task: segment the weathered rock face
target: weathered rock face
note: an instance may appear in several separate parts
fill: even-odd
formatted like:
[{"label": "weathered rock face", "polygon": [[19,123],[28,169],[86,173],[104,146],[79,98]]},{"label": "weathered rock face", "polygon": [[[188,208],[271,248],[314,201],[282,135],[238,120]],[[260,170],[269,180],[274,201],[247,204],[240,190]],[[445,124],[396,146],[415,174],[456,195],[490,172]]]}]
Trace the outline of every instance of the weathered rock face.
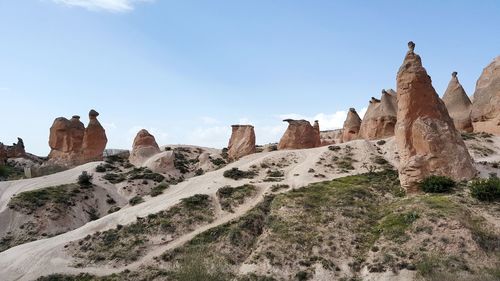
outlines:
[{"label": "weathered rock face", "polygon": [[386,138],[394,135],[394,129],[397,119],[397,97],[382,89],[382,95],[380,100],[373,97],[369,102],[369,106],[362,120],[359,133],[359,137],[365,139],[372,140]]},{"label": "weathered rock face", "polygon": [[397,74],[397,84],[398,106],[397,122],[395,130],[395,136],[400,158],[399,175],[402,186],[410,192],[418,191],[418,182],[431,175],[439,175],[446,176],[458,181],[471,179],[476,173],[472,160],[459,133],[455,128],[452,120],[448,113],[444,104],[437,94],[432,85],[431,79],[422,65],[420,56],[414,53],[414,44],[410,41],[409,45],[410,49],[406,55],[404,61]]},{"label": "weathered rock face", "polygon": [[105,130],[97,119],[99,113],[92,109],[89,113],[89,123],[86,128],[83,140],[82,148],[83,156],[83,161],[86,162],[94,161],[98,161],[103,159],[103,153],[107,143],[107,139],[106,135]]},{"label": "weathered rock face", "polygon": [[291,149],[301,149],[319,147],[321,144],[319,129],[315,129],[310,123],[309,121],[303,120],[297,120],[287,119],[283,121],[287,123],[288,121],[289,125],[285,133],[281,139],[278,145],[278,150]]},{"label": "weathered rock face", "polygon": [[342,142],[347,142],[358,138],[359,131],[361,126],[361,119],[358,114],[354,108],[350,108],[348,112],[347,117],[344,123],[343,128]]},{"label": "weathered rock face", "polygon": [[249,125],[232,125],[232,134],[228,146],[228,155],[230,160],[236,160],[242,157],[256,152],[256,138],[253,126]]},{"label": "weathered rock face", "polygon": [[12,146],[4,146],[4,148],[6,152],[6,158],[15,158],[26,157],[26,155],[24,143],[22,139],[21,138],[17,138],[18,142],[13,144]]},{"label": "weathered rock face", "polygon": [[473,123],[474,131],[479,132],[486,132],[496,134],[500,134],[500,56],[498,56],[484,69],[476,84],[471,113],[471,118]]},{"label": "weathered rock face", "polygon": [[6,164],[5,163],[7,159],[7,152],[5,146],[0,141],[0,165]]},{"label": "weathered rock face", "polygon": [[444,94],[442,99],[446,106],[449,114],[452,119],[453,119],[456,129],[462,132],[472,132],[473,130],[472,122],[470,116],[472,105],[470,100],[462,86],[459,81],[457,77],[457,72],[453,72],[452,77]]},{"label": "weathered rock face", "polygon": [[80,118],[77,114],[69,120],[63,117],[56,118],[53,123],[50,129],[49,144],[51,151],[49,155],[49,162],[64,166],[72,166],[81,164],[92,161],[102,160],[103,154],[107,141],[105,131],[97,119],[98,113],[94,110],[89,111],[89,123],[86,129]]},{"label": "weathered rock face", "polygon": [[335,129],[337,130],[332,130],[320,131],[321,146],[325,146],[335,144],[341,143],[342,141],[342,133],[343,135],[342,129]]},{"label": "weathered rock face", "polygon": [[133,143],[133,148],[130,154],[129,160],[133,165],[140,166],[147,160],[154,155],[159,153],[160,149],[153,135],[151,135],[147,130],[143,129],[137,133]]}]

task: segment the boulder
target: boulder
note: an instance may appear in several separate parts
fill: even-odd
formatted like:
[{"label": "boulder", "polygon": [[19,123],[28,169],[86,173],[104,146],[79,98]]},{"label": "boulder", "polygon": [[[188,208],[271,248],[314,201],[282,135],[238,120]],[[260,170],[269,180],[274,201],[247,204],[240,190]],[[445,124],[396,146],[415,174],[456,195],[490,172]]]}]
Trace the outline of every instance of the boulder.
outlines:
[{"label": "boulder", "polygon": [[394,135],[394,129],[397,119],[397,97],[385,90],[382,90],[382,95],[380,100],[373,97],[370,101],[368,108],[362,120],[359,132],[359,137],[368,140],[375,140],[390,137]]},{"label": "boulder", "polygon": [[283,122],[288,122],[289,126],[281,139],[278,145],[278,150],[293,149],[299,149],[312,148],[321,146],[321,143],[319,129],[315,129],[310,123],[309,121],[303,120],[297,120],[287,119]]},{"label": "boulder", "polygon": [[448,112],[444,103],[437,94],[432,85],[431,79],[422,65],[420,56],[414,53],[414,43],[410,42],[408,51],[397,75],[397,84],[398,106],[397,123],[395,129],[395,138],[400,158],[399,175],[401,185],[409,192],[414,192],[418,190],[418,182],[431,175],[437,175],[446,176],[458,181],[471,179],[477,174],[468,151]]},{"label": "boulder", "polygon": [[342,142],[347,142],[358,138],[359,131],[361,126],[361,119],[358,114],[354,108],[350,108],[348,112],[347,117],[344,123],[343,128]]},{"label": "boulder", "polygon": [[473,128],[471,119],[470,115],[471,113],[472,103],[466,93],[459,81],[457,77],[457,72],[453,72],[452,77],[444,94],[442,99],[446,106],[449,114],[452,119],[457,130],[461,132],[472,132]]},{"label": "boulder", "polygon": [[148,168],[155,173],[171,174],[177,171],[175,167],[175,155],[173,151],[165,151],[163,152],[159,152],[144,160],[144,161],[141,165]]},{"label": "boulder", "polygon": [[471,113],[471,117],[475,133],[476,132],[485,132],[500,135],[500,56],[498,56],[484,69],[476,84],[476,88],[473,97],[473,101]]},{"label": "boulder", "polygon": [[89,122],[85,130],[82,147],[82,152],[83,162],[99,161],[103,159],[103,153],[107,143],[107,139],[106,135],[105,130],[97,119],[99,113],[92,109],[89,113]]},{"label": "boulder", "polygon": [[229,141],[228,148],[228,156],[231,161],[236,160],[242,157],[256,152],[256,138],[253,126],[249,125],[232,125],[232,132],[231,137]]},{"label": "boulder", "polygon": [[154,155],[160,153],[160,149],[153,135],[151,135],[147,130],[143,129],[137,133],[133,143],[133,147],[129,159],[130,163],[134,165],[139,166],[143,165],[145,161],[152,157]]}]

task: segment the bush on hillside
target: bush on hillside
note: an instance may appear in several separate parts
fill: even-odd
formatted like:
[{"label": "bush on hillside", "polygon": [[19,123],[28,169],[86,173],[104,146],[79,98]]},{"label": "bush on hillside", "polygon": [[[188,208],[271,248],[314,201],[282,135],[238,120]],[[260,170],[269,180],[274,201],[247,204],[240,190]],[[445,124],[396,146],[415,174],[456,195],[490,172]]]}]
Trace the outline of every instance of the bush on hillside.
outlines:
[{"label": "bush on hillside", "polygon": [[437,176],[433,175],[426,178],[422,181],[419,183],[421,190],[427,193],[443,193],[451,191],[456,185],[456,183],[451,179],[447,177],[443,176]]},{"label": "bush on hillside", "polygon": [[500,201],[500,179],[497,177],[491,177],[488,179],[481,179],[473,181],[470,185],[471,195],[475,198],[481,201],[486,201],[490,202],[495,201]]}]

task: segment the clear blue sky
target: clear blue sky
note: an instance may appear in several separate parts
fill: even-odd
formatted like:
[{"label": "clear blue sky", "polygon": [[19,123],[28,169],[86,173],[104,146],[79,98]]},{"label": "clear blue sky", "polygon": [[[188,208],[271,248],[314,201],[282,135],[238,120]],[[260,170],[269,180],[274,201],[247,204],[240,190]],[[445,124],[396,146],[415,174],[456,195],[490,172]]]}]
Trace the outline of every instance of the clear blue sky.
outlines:
[{"label": "clear blue sky", "polygon": [[0,141],[11,144],[19,136],[24,139],[28,151],[41,155],[49,153],[48,140],[49,129],[55,117],[79,114],[87,124],[87,111],[93,107],[102,114],[98,117],[108,130],[108,148],[129,148],[136,132],[142,127],[152,130],[160,144],[186,143],[220,147],[227,145],[230,124],[248,122],[256,125],[258,143],[278,141],[285,127],[280,120],[285,116],[303,116],[310,119],[319,118],[324,129],[340,126],[347,107],[355,107],[359,110],[367,106],[370,96],[378,96],[382,88],[395,88],[395,77],[407,48],[406,41],[414,41],[438,93],[442,95],[453,71],[458,71],[460,79],[469,95],[473,94],[475,83],[482,70],[495,56],[500,55],[500,1],[333,1],[253,0],[249,1],[217,0],[206,1],[140,0],[0,0]]}]

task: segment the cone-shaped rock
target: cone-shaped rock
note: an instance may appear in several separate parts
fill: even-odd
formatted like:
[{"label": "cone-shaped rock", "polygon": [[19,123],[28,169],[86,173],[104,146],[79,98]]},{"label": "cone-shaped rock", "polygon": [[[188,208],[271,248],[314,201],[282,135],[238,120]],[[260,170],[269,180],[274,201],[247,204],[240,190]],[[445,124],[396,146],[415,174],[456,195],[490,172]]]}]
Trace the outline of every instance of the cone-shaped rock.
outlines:
[{"label": "cone-shaped rock", "polygon": [[471,117],[475,132],[486,132],[496,134],[500,134],[500,56],[497,56],[483,71],[477,82],[472,105]]},{"label": "cone-shaped rock", "polygon": [[397,97],[384,90],[383,89],[382,95],[380,100],[373,98],[370,100],[368,108],[363,118],[359,133],[360,138],[371,140],[386,138],[394,135],[394,129],[397,119]]},{"label": "cone-shaped rock", "polygon": [[446,107],[433,88],[431,80],[421,62],[421,58],[413,50],[415,45],[411,41],[408,45],[410,49],[406,55],[404,61],[397,74],[397,84],[398,106],[397,122],[395,130],[395,137],[400,157],[399,176],[402,186],[411,192],[418,190],[418,182],[431,175],[439,175],[446,176],[458,181],[470,179],[476,175],[472,160],[459,133],[455,128],[452,120],[447,111]]},{"label": "cone-shaped rock", "polygon": [[83,162],[98,161],[103,159],[103,153],[107,143],[107,139],[106,135],[105,130],[97,119],[99,113],[92,109],[89,113],[89,123],[85,130],[82,147],[83,157]]},{"label": "cone-shaped rock", "polygon": [[462,132],[473,132],[472,122],[470,116],[472,105],[470,100],[462,86],[459,81],[457,76],[457,72],[453,72],[452,77],[444,94],[442,99],[446,106],[449,114],[452,119],[453,119],[456,129]]},{"label": "cone-shaped rock", "polygon": [[312,126],[309,121],[303,120],[297,120],[287,119],[283,121],[287,123],[288,121],[289,125],[285,133],[281,139],[278,145],[278,150],[291,149],[299,149],[319,147],[321,144],[319,131]]},{"label": "cone-shaped rock", "polygon": [[228,146],[228,156],[230,160],[236,160],[242,157],[256,152],[256,139],[254,129],[254,127],[250,125],[232,125],[232,134]]},{"label": "cone-shaped rock", "polygon": [[343,129],[342,142],[347,142],[358,138],[359,131],[361,126],[361,119],[358,114],[354,108],[350,108],[348,112],[347,117],[343,125]]},{"label": "cone-shaped rock", "polygon": [[131,152],[129,158],[130,163],[137,166],[141,166],[143,163],[154,155],[160,152],[160,149],[153,135],[151,135],[147,130],[143,129],[137,133],[133,143],[133,147]]}]

